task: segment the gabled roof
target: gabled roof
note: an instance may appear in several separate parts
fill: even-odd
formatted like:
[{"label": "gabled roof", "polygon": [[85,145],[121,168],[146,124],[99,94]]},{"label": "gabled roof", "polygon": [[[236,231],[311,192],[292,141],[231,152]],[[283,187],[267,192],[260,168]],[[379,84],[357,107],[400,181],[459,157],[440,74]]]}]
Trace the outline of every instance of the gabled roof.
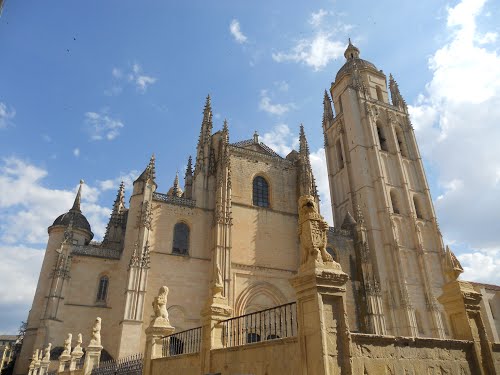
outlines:
[{"label": "gabled roof", "polygon": [[270,147],[266,145],[262,142],[255,142],[254,139],[247,139],[249,140],[245,140],[231,144],[231,146],[252,150],[257,152],[282,159],[283,159],[280,155],[273,151]]}]

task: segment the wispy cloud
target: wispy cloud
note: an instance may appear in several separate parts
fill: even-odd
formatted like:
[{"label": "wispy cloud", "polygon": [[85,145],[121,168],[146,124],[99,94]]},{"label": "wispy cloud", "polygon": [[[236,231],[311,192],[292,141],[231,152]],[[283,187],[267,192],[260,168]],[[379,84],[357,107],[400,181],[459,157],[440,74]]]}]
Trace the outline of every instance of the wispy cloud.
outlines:
[{"label": "wispy cloud", "polygon": [[325,18],[333,15],[329,12],[322,9],[311,14],[308,21],[312,28],[310,31],[311,36],[298,39],[290,50],[285,51],[272,52],[272,59],[277,62],[292,62],[301,63],[313,68],[313,70],[318,71],[326,67],[329,63],[342,55],[345,49],[345,41],[338,39],[338,37],[352,29],[352,25],[346,24],[342,22],[332,20],[328,22],[329,28],[323,27]]},{"label": "wispy cloud", "polygon": [[423,157],[432,161],[438,176],[437,181],[442,191],[435,203],[442,230],[446,238],[456,242],[461,250],[459,257],[465,268],[464,278],[500,283],[500,263],[497,258],[500,253],[500,236],[494,225],[485,225],[497,221],[500,209],[498,175],[500,168],[500,150],[497,144],[500,137],[498,122],[500,115],[500,57],[498,53],[497,33],[489,31],[483,34],[477,30],[478,17],[482,15],[485,1],[462,0],[454,7],[448,9],[447,26],[450,37],[446,43],[433,54],[429,61],[432,78],[426,86],[426,90],[409,109]]},{"label": "wispy cloud", "polygon": [[270,114],[277,115],[279,116],[284,114],[295,107],[294,103],[282,104],[273,104],[267,90],[261,90],[259,106],[259,109],[266,112]]},{"label": "wispy cloud", "polygon": [[16,112],[14,108],[9,108],[5,103],[1,102],[0,103],[0,129],[5,128],[13,123],[11,121],[15,116]]},{"label": "wispy cloud", "polygon": [[92,140],[113,140],[119,135],[120,129],[124,127],[124,124],[120,120],[112,118],[103,112],[99,113],[95,112],[86,112],[85,115],[85,123],[90,134]]},{"label": "wispy cloud", "polygon": [[138,92],[144,94],[151,85],[157,82],[157,78],[144,73],[141,64],[135,63],[128,69],[123,69],[116,67],[112,68],[111,74],[113,78],[113,83],[110,88],[105,90],[104,94],[108,96],[115,96],[120,94],[123,92],[124,86],[132,84]]},{"label": "wispy cloud", "polygon": [[265,133],[261,138],[262,142],[271,148],[280,155],[285,156],[289,154],[293,149],[298,147],[299,139],[297,135],[292,132],[287,124],[282,123],[275,125],[271,131]]},{"label": "wispy cloud", "polygon": [[242,32],[240,28],[240,24],[238,20],[237,19],[233,19],[230,24],[229,29],[231,34],[236,42],[241,44],[247,42],[247,38]]},{"label": "wispy cloud", "polygon": [[80,150],[79,148],[75,148],[74,150],[73,148],[73,155],[78,158],[80,155]]}]

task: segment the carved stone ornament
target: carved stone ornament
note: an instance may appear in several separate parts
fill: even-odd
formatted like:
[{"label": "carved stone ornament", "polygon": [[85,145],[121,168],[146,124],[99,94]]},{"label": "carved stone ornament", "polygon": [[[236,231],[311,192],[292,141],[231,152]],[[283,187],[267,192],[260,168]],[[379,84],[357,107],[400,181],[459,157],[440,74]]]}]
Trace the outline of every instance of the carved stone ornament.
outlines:
[{"label": "carved stone ornament", "polygon": [[89,345],[89,346],[93,346],[96,347],[101,346],[101,318],[97,317],[93,326],[92,331],[91,339]]},{"label": "carved stone ornament", "polygon": [[72,352],[72,355],[76,355],[83,354],[83,350],[81,346],[83,341],[82,339],[82,335],[80,332],[77,337],[77,344],[74,348]]},{"label": "carved stone ornament", "polygon": [[65,358],[66,358],[70,357],[71,349],[72,334],[70,332],[64,342],[64,349],[60,357]]},{"label": "carved stone ornament", "polygon": [[219,264],[217,264],[216,267],[216,276],[213,287],[213,293],[214,297],[222,297],[222,292],[224,288],[223,281],[223,279],[221,271]]},{"label": "carved stone ornament", "polygon": [[151,322],[150,327],[171,327],[169,320],[168,313],[166,306],[169,289],[167,286],[162,286],[159,290],[158,295],[154,300],[152,304],[154,316]]},{"label": "carved stone ornament", "polygon": [[44,352],[44,354],[43,361],[47,362],[50,361],[50,353],[52,348],[52,344],[50,342],[45,349]]},{"label": "carved stone ornament", "polygon": [[135,227],[140,228],[144,227],[149,230],[151,230],[151,225],[153,217],[153,213],[151,209],[150,203],[148,201],[144,201],[146,202],[143,202],[141,211],[138,216],[137,226]]},{"label": "carved stone ornament", "polygon": [[460,275],[464,271],[463,268],[458,260],[454,254],[447,245],[446,247],[445,254],[445,270],[446,274],[451,281],[457,280]]},{"label": "carved stone ornament", "polygon": [[331,255],[326,252],[328,224],[319,213],[314,196],[306,195],[299,198],[299,226],[298,231],[301,247],[301,264],[303,265],[311,262],[315,262],[321,264],[325,262],[338,264],[333,259]]}]

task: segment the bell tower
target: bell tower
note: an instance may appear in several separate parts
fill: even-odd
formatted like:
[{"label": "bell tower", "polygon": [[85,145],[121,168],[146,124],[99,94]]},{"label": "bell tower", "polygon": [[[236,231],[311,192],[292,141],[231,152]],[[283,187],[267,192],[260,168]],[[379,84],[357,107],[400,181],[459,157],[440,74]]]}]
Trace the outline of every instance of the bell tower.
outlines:
[{"label": "bell tower", "polygon": [[362,217],[364,222],[358,224],[364,232],[363,247],[367,256],[360,256],[357,262],[368,263],[369,267],[361,267],[371,275],[363,275],[364,300],[369,301],[369,296],[377,296],[374,305],[367,310],[378,309],[374,314],[384,314],[385,326],[382,331],[369,324],[364,325],[369,332],[396,335],[444,338],[448,335],[442,306],[435,300],[442,292],[441,288],[446,281],[444,275],[444,248],[414,132],[410,121],[406,104],[392,75],[389,79],[389,93],[387,86],[387,77],[370,62],[360,58],[360,50],[349,41],[345,54],[346,62],[339,70],[330,89],[331,98],[325,90],[323,125],[332,207],[336,225],[343,223],[347,216]]}]

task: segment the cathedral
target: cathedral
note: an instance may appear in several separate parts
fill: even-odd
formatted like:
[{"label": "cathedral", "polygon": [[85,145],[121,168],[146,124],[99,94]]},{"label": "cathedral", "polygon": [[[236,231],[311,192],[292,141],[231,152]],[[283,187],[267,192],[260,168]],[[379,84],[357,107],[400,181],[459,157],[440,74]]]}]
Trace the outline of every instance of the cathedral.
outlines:
[{"label": "cathedral", "polygon": [[[165,284],[169,289],[167,308],[169,320],[177,333],[202,326],[202,312],[211,296],[211,285],[219,285],[219,294],[233,318],[298,301],[296,279],[304,267],[300,212],[302,197],[310,197],[307,205],[319,207],[319,198],[310,162],[307,138],[302,125],[300,129],[299,149],[282,156],[260,141],[257,133],[247,140],[231,140],[229,124],[225,121],[220,129],[214,128],[210,97],[206,98],[196,151],[189,157],[182,185],[177,174],[172,186],[158,186],[155,176],[155,155],[135,181],[127,205],[123,183],[118,190],[102,243],[93,241],[92,228],[80,206],[81,186],[69,211],[58,216],[48,230],[48,241],[21,353],[16,365],[16,374],[26,374],[33,350],[52,344],[53,353],[61,353],[65,334],[91,331],[96,316],[101,317],[103,356],[116,359],[144,352],[148,324],[154,315],[153,304],[160,288]],[[350,41],[344,54],[346,61],[334,78],[329,91],[324,91],[322,128],[335,227],[326,228],[327,242],[320,258],[339,267],[346,275],[344,304],[350,335],[371,335],[383,341],[387,337],[421,338],[426,346],[453,340],[475,340],[466,328],[468,320],[453,297],[452,287],[463,270],[455,255],[443,242],[422,161],[406,104],[392,75],[388,77],[372,63],[359,57],[360,51]],[[466,282],[469,295],[478,296],[479,323],[473,327],[484,342],[497,343],[500,329],[500,287]]]}]

